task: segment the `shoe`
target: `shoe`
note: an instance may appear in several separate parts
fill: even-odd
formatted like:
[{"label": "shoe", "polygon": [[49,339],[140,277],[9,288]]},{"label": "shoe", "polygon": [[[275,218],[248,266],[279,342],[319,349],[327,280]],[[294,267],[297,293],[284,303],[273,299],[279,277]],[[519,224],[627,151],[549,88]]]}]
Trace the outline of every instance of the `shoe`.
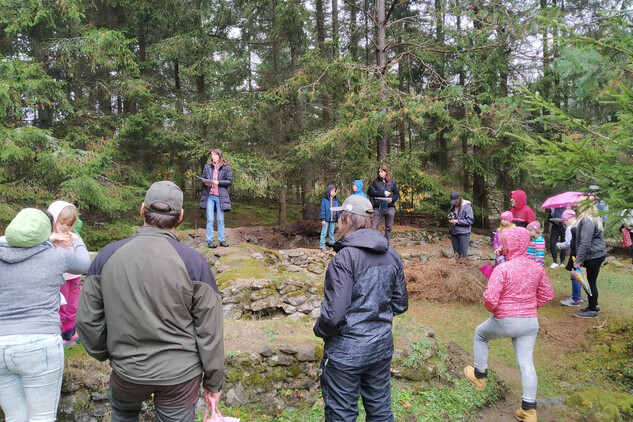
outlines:
[{"label": "shoe", "polygon": [[582,300],[581,299],[576,301],[572,300],[574,299],[570,297],[566,299],[559,302],[562,304],[562,305],[572,307],[576,306],[580,306],[582,304]]},{"label": "shoe", "polygon": [[220,241],[219,244],[222,247],[229,247],[229,244],[225,241]]},{"label": "shoe", "polygon": [[484,391],[486,383],[486,378],[477,378],[475,375],[475,368],[472,366],[466,366],[464,369],[464,374],[469,381],[474,387],[477,391]]},{"label": "shoe", "polygon": [[584,311],[580,311],[574,314],[575,317],[584,318],[596,318],[597,316],[597,312],[588,310]]},{"label": "shoe", "polygon": [[519,408],[515,413],[515,417],[518,421],[527,422],[537,422],[537,413],[536,409],[525,410],[521,408]]},{"label": "shoe", "polygon": [[550,268],[554,269],[552,268],[558,268],[559,266],[558,264],[554,262],[554,264],[553,262],[550,266]]},{"label": "shoe", "polygon": [[63,342],[63,346],[66,348],[70,348],[77,344],[79,341],[80,343],[80,339],[77,333],[75,332],[72,337],[68,340],[64,340]]},{"label": "shoe", "polygon": [[333,242],[331,242],[326,245],[333,248],[335,243]]},{"label": "shoe", "polygon": [[[589,311],[589,308],[587,307],[583,308],[582,309],[581,307],[580,312],[584,312]],[[595,312],[600,312],[600,306],[598,305],[597,304]]]},{"label": "shoe", "polygon": [[328,253],[329,251],[326,246],[323,246],[320,248],[323,253]]},{"label": "shoe", "polygon": [[212,241],[208,241],[207,244],[208,248],[217,248],[217,245]]}]

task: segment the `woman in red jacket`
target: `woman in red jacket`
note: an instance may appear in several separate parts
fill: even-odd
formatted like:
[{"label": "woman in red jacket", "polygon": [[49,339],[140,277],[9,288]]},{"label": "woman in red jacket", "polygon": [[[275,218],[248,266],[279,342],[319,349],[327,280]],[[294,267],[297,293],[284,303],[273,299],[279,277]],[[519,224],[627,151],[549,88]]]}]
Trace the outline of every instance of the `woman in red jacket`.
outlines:
[{"label": "woman in red jacket", "polygon": [[488,344],[490,340],[510,337],[512,341],[518,366],[520,371],[523,390],[522,406],[514,413],[518,421],[537,422],[536,406],[537,376],[533,361],[533,351],[539,327],[537,316],[537,309],[553,299],[553,289],[543,266],[528,258],[526,254],[530,239],[530,235],[527,229],[520,227],[514,227],[503,231],[501,238],[507,261],[495,267],[483,296],[486,309],[494,314],[476,328],[474,342],[474,366],[467,366],[464,370],[465,375],[477,390],[482,392],[485,388],[488,364]]}]

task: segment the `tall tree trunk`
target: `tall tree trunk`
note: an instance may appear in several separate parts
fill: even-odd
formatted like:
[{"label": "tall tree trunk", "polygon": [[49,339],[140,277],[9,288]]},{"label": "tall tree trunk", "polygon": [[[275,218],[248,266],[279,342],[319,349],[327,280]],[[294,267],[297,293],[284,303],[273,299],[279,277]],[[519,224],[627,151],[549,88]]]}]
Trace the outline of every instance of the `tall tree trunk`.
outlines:
[{"label": "tall tree trunk", "polygon": [[[490,226],[489,217],[484,215],[485,212],[489,210],[488,194],[484,175],[479,172],[475,172],[473,176],[473,194],[474,204],[478,211],[475,216],[475,227],[488,229]],[[482,153],[481,147],[475,146],[473,148],[473,154],[476,156]]]},{"label": "tall tree trunk", "polygon": [[[439,153],[439,166],[442,171],[449,171],[449,160],[448,143],[445,135],[446,131],[445,124],[438,119],[436,119],[437,123],[442,127],[436,127],[436,147]],[[435,15],[436,23],[435,27],[436,31],[436,41],[439,48],[443,48],[445,44],[444,21],[444,13],[442,0],[435,0]],[[437,71],[440,78],[445,79],[445,67],[444,60],[446,59],[446,55],[442,55],[438,64]]]},{"label": "tall tree trunk", "polygon": [[358,55],[359,33],[357,26],[357,15],[358,13],[355,0],[350,0],[345,3],[349,5],[349,13],[350,25],[349,32],[350,30],[349,41],[349,49],[350,55],[353,61],[358,60]]},{"label": "tall tree trunk", "polygon": [[[376,0],[376,14],[375,18],[376,24],[376,59],[377,73],[381,76],[383,76],[386,70],[386,7],[385,0]],[[380,161],[384,160],[387,156],[389,152],[389,138],[387,132],[389,129],[386,124],[382,129],[383,133],[378,140],[377,145],[377,160]],[[380,95],[382,101],[385,99],[385,95],[382,91]],[[381,111],[386,114],[386,108],[381,108]]]},{"label": "tall tree trunk", "polygon": [[279,225],[285,224],[287,221],[287,182],[284,177],[284,184],[279,191],[279,195],[278,222]]},{"label": "tall tree trunk", "polygon": [[336,59],[340,56],[339,35],[339,19],[338,4],[338,0],[332,0],[331,4],[332,10],[331,12],[332,16],[332,32],[333,54],[333,58]]},{"label": "tall tree trunk", "polygon": [[320,51],[324,52],[324,45],[326,36],[325,25],[325,14],[324,9],[323,0],[316,0],[315,9],[316,7],[316,23],[317,47]]}]

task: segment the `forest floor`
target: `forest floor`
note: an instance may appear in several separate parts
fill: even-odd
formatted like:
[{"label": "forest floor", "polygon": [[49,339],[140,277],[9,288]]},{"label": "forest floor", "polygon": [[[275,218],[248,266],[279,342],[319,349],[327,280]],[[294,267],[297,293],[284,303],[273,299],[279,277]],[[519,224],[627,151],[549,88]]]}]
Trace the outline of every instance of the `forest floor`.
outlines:
[{"label": "forest floor", "polygon": [[[539,421],[593,421],[621,419],[605,419],[593,410],[566,405],[578,400],[588,402],[583,394],[596,395],[595,390],[611,394],[617,391],[630,393],[633,375],[630,360],[633,347],[629,344],[633,330],[633,265],[624,259],[604,265],[599,279],[601,312],[596,319],[579,319],[572,316],[579,309],[562,306],[559,302],[570,295],[569,273],[562,268],[550,269],[551,258],[547,259],[546,269],[555,291],[555,298],[539,311],[540,330],[536,344],[534,358],[539,378]],[[431,244],[409,244],[398,236],[421,228],[395,225],[394,230],[395,248],[400,254],[421,253],[428,256],[428,262],[406,264],[405,270],[410,297],[409,316],[419,323],[432,329],[445,344],[456,344],[472,355],[472,343],[475,327],[491,315],[483,307],[481,296],[486,280],[477,269],[482,261],[445,258],[441,250],[451,250],[450,240],[443,235],[439,242]],[[478,412],[477,421],[514,421],[514,412],[521,404],[521,381],[510,339],[491,341],[490,350],[490,368],[498,373],[508,387],[508,394],[504,400]],[[318,224],[304,221],[276,227],[243,227],[226,229],[229,242],[255,241],[259,245],[270,249],[315,248],[318,244]],[[474,234],[472,240],[481,240],[483,236]]]}]

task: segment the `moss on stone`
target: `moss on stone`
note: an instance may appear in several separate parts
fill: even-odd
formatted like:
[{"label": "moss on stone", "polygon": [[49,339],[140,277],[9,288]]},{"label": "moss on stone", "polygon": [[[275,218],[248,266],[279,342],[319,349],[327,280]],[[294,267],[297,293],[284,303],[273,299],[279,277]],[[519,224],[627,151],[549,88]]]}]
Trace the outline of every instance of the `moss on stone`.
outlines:
[{"label": "moss on stone", "polygon": [[621,422],[633,420],[633,396],[628,394],[605,390],[593,387],[572,391],[566,398],[566,404],[577,408],[586,413],[591,413],[598,420],[609,422]]}]

